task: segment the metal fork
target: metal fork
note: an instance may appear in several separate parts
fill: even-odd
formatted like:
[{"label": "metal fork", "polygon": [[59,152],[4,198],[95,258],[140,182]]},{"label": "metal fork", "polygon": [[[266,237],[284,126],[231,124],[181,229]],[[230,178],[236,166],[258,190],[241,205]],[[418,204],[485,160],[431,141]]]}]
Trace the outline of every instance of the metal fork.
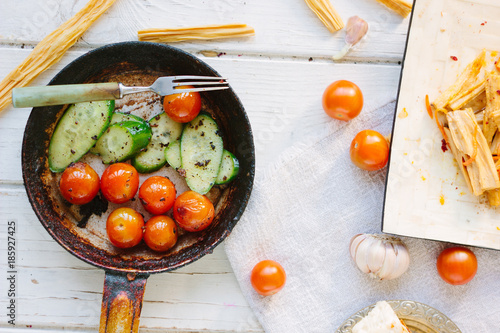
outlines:
[{"label": "metal fork", "polygon": [[210,91],[228,89],[229,87],[225,78],[218,77],[185,75],[187,76],[171,76],[159,77],[151,86],[147,87],[126,86],[120,83],[111,82],[107,83],[82,84],[62,85],[16,88],[12,90],[12,102],[15,108],[69,104],[71,103],[114,99],[120,99],[129,94],[144,92],[153,92],[162,96],[182,93]]}]

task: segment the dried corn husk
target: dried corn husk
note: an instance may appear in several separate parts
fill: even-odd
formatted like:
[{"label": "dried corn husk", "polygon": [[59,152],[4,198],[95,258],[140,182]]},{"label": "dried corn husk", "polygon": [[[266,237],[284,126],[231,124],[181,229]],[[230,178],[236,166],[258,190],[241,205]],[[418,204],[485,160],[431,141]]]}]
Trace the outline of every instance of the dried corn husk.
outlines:
[{"label": "dried corn husk", "polygon": [[344,23],[342,19],[338,13],[334,8],[329,0],[304,0],[309,7],[317,16],[328,29],[331,33],[338,31],[344,27]]},{"label": "dried corn husk", "polygon": [[495,126],[495,129],[498,129],[500,125],[500,75],[493,73],[487,73],[486,76],[486,83],[485,87],[486,93],[486,103],[485,114],[487,114],[489,119],[491,119],[490,123]]},{"label": "dried corn husk", "polygon": [[500,188],[500,180],[492,156],[489,146],[482,132],[478,128],[479,126],[471,109],[447,112],[446,116],[448,121],[450,146],[453,146],[452,151],[465,179],[470,186],[474,195],[478,196],[484,193],[484,191]]},{"label": "dried corn husk", "polygon": [[23,87],[27,85],[41,73],[52,65],[60,60],[65,53],[81,36],[116,0],[90,0],[80,11],[37,44],[37,45],[26,59],[16,68],[9,73],[0,83],[0,112],[11,103],[11,89],[18,87]]},{"label": "dried corn husk", "polygon": [[494,189],[496,190],[491,190],[487,191],[487,197],[490,205],[493,206],[499,206],[500,204],[500,189]]},{"label": "dried corn husk", "polygon": [[168,43],[185,41],[190,40],[206,40],[228,38],[253,36],[255,34],[255,30],[251,27],[245,24],[235,23],[237,24],[213,25],[200,26],[180,28],[173,28],[155,29],[157,28],[146,29],[138,31],[138,39],[141,41],[155,42]]},{"label": "dried corn husk", "polygon": [[412,3],[402,0],[376,0],[379,2],[383,4],[403,17],[407,17],[411,12],[412,8]]},{"label": "dried corn husk", "polygon": [[[468,102],[479,96],[484,89],[485,84],[484,73],[482,73],[483,66],[485,65],[485,58],[486,52],[483,50],[474,61],[467,66],[453,85],[452,85],[433,102],[434,107],[438,109],[444,109],[448,107],[451,110],[455,110],[463,106]],[[449,106],[453,103],[453,107]]]}]

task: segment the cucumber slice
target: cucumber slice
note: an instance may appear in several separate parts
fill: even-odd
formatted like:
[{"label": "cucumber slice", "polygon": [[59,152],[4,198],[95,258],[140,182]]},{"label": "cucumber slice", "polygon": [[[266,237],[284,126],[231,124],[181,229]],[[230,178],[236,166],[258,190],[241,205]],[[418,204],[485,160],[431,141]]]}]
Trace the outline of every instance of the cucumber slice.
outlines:
[{"label": "cucumber slice", "polygon": [[145,150],[136,155],[132,160],[132,165],[136,168],[139,173],[149,173],[159,169],[166,164],[165,151],[165,147],[168,147],[170,143],[177,140],[181,137],[183,125],[173,120],[165,113],[161,113],[150,120],[149,123],[152,130],[152,138]]},{"label": "cucumber slice", "polygon": [[226,150],[223,151],[222,161],[219,170],[217,178],[215,184],[220,185],[228,183],[234,179],[237,175],[239,171],[239,162],[237,158],[230,152]]},{"label": "cucumber slice", "polygon": [[114,112],[112,116],[110,121],[110,125],[111,125],[122,122],[129,121],[134,121],[142,123],[148,123],[144,119],[138,116],[131,114],[124,113],[120,112]]},{"label": "cucumber slice", "polygon": [[76,103],[70,106],[58,122],[50,141],[48,155],[48,161],[50,170],[54,172],[61,172],[70,164],[80,159],[96,142],[107,128],[115,106],[114,99],[107,101],[100,101]]},{"label": "cucumber slice", "polygon": [[134,121],[127,121],[120,123],[114,124],[109,127],[96,143],[96,150],[106,164],[124,161],[128,159],[134,155],[148,144],[152,134],[151,129],[147,123],[141,123]]},{"label": "cucumber slice", "polygon": [[178,140],[173,142],[166,148],[165,149],[165,157],[168,164],[172,167],[178,170],[181,166],[180,145],[180,141]]},{"label": "cucumber slice", "polygon": [[[109,125],[110,126],[114,124],[123,122],[128,121],[133,121],[138,122],[143,124],[147,124],[147,122],[142,118],[136,115],[119,112],[114,112],[111,118]],[[91,153],[95,155],[99,155],[99,152],[95,144],[94,146],[90,148],[89,153]]]},{"label": "cucumber slice", "polygon": [[216,123],[209,115],[201,114],[187,124],[182,134],[181,143],[181,167],[184,171],[187,184],[190,189],[204,195],[211,189],[214,184],[218,174],[222,158],[223,150],[223,141]]}]

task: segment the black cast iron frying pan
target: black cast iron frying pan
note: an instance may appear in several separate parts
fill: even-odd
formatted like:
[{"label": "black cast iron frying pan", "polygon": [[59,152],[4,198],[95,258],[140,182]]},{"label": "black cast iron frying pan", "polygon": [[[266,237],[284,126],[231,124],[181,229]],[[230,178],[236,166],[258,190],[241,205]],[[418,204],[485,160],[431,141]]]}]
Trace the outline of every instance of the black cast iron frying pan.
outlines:
[{"label": "black cast iron frying pan", "polygon": [[[237,96],[230,90],[202,93],[203,110],[211,114],[217,122],[222,132],[225,148],[235,153],[240,162],[240,172],[237,178],[225,188],[217,188],[209,193],[216,204],[216,217],[210,227],[198,233],[186,233],[180,236],[176,246],[166,253],[154,253],[142,245],[130,250],[115,249],[106,239],[104,227],[107,214],[116,207],[102,200],[100,196],[90,203],[80,207],[71,205],[63,200],[58,191],[58,175],[49,171],[47,157],[49,141],[56,124],[67,106],[38,107],[33,109],[26,125],[22,149],[22,162],[23,178],[30,203],[43,226],[58,243],[75,256],[106,271],[101,313],[100,332],[137,332],[145,284],[149,274],[172,270],[190,263],[211,252],[231,231],[246,207],[253,184],[255,159],[252,132],[247,116]],[[98,82],[121,82],[128,85],[149,85],[158,77],[166,75],[218,75],[212,68],[194,56],[175,48],[159,44],[140,42],[125,42],[102,47],[89,52],[69,64],[51,81],[49,85]],[[146,109],[144,117],[161,109],[161,99],[157,95],[133,95],[127,100],[117,100],[117,110],[140,112]],[[166,167],[156,173],[165,175],[170,168]],[[90,163],[94,163],[94,168],[100,169],[98,163],[90,157]],[[182,184],[178,184],[178,194]],[[129,205],[138,205],[138,201]]]}]

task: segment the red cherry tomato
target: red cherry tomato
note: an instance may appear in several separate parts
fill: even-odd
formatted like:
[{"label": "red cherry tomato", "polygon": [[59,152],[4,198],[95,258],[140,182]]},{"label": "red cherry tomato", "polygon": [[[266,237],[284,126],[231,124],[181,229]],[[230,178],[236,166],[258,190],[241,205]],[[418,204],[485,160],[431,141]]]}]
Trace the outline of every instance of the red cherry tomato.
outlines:
[{"label": "red cherry tomato", "polygon": [[286,274],[284,269],[279,263],[272,260],[264,260],[255,265],[251,273],[251,283],[256,292],[264,296],[272,295],[276,293],[281,290],[284,286],[286,281]]},{"label": "red cherry tomato", "polygon": [[187,231],[193,232],[200,231],[208,227],[212,223],[214,216],[214,207],[210,200],[205,196],[193,191],[187,191],[178,196],[174,203],[173,215],[180,227]]},{"label": "red cherry tomato", "polygon": [[362,109],[363,105],[363,96],[361,91],[357,85],[347,80],[340,80],[332,83],[326,88],[323,94],[322,101],[323,109],[330,117],[344,121],[348,121],[358,116]]},{"label": "red cherry tomato", "polygon": [[364,170],[372,171],[381,169],[387,164],[389,156],[389,145],[386,139],[379,133],[373,130],[363,130],[356,135],[351,144],[350,149],[350,154],[351,160],[355,165]]},{"label": "red cherry tomato", "polygon": [[112,244],[120,248],[129,248],[139,244],[143,237],[144,220],[141,214],[140,214],[132,208],[122,207],[113,211],[107,218],[106,228],[108,236]]},{"label": "red cherry tomato", "polygon": [[155,216],[148,220],[145,226],[144,236],[144,240],[148,247],[155,251],[161,252],[166,251],[174,246],[177,240],[178,234],[177,226],[173,220],[169,216],[159,215]]},{"label": "red cherry tomato", "polygon": [[88,203],[96,196],[99,190],[99,176],[88,164],[80,162],[69,164],[69,166],[64,170],[60,180],[59,186],[61,193],[66,200],[72,204],[81,205]]},{"label": "red cherry tomato", "polygon": [[118,204],[125,203],[134,197],[139,187],[139,175],[135,168],[132,165],[124,163],[116,163],[107,167],[103,173],[101,179],[101,191],[104,197],[110,202]]},{"label": "red cherry tomato", "polygon": [[[169,117],[175,121],[182,123],[186,123],[194,119],[199,113],[201,109],[201,98],[199,92],[193,92],[189,93],[183,93],[165,96],[163,104],[165,111]],[[194,88],[191,86],[182,86],[178,88]]]},{"label": "red cherry tomato", "polygon": [[472,280],[476,273],[478,265],[476,257],[472,251],[463,247],[451,247],[442,251],[437,260],[437,270],[442,279],[446,282],[453,285],[460,285],[465,284]]},{"label": "red cherry tomato", "polygon": [[145,180],[139,190],[139,198],[145,209],[153,215],[158,215],[166,213],[167,211],[171,209],[174,203],[176,195],[176,190],[174,185],[168,178],[159,176],[153,176]]}]

